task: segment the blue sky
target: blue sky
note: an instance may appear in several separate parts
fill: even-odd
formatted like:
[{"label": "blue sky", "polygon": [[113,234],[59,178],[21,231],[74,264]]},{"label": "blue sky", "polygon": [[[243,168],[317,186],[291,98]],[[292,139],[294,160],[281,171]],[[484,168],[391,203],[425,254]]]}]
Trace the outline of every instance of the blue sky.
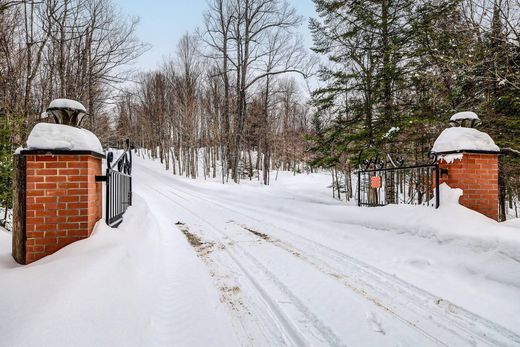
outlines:
[{"label": "blue sky", "polygon": [[[140,39],[152,45],[152,48],[137,60],[135,67],[141,70],[151,70],[158,66],[162,61],[164,57],[173,53],[180,38],[187,32],[192,32],[202,24],[202,14],[207,7],[207,0],[115,0],[125,15],[140,17],[140,22],[137,33]],[[299,14],[305,17],[305,22],[301,29],[302,35],[307,46],[310,47],[312,41],[307,26],[308,18],[316,16],[312,0],[288,0],[289,3],[296,8]]]}]

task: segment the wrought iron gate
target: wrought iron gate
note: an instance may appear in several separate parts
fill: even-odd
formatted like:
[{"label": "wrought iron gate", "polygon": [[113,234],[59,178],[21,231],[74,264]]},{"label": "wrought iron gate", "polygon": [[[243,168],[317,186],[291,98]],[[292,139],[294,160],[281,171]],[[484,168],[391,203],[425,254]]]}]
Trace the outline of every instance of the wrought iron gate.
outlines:
[{"label": "wrought iron gate", "polygon": [[404,167],[398,165],[402,165],[402,161],[397,160],[398,166],[391,160],[393,167],[385,168],[385,161],[375,160],[365,161],[365,170],[359,170],[357,173],[357,194],[358,206],[384,206],[390,204],[406,204],[432,206],[438,208],[440,204],[439,189],[439,181],[442,173],[434,157],[433,163],[425,165],[420,165]]},{"label": "wrought iron gate", "polygon": [[105,219],[108,226],[116,227],[122,222],[124,214],[128,207],[132,205],[132,178],[131,174],[132,164],[132,155],[128,140],[126,140],[127,148],[113,164],[113,152],[107,152],[107,164],[106,175],[96,177],[97,180],[106,182],[106,192]]}]

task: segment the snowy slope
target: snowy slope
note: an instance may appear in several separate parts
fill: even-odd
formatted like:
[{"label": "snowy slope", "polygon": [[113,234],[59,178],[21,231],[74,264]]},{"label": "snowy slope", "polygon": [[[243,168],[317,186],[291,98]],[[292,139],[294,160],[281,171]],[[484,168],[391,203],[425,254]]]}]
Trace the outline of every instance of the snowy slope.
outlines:
[{"label": "snowy slope", "polygon": [[10,257],[10,236],[0,231],[0,345],[33,346],[47,345],[154,346],[160,345],[203,346],[330,345],[339,346],[520,345],[520,224],[513,221],[502,225],[448,201],[438,211],[424,207],[398,206],[372,209],[348,206],[329,197],[329,176],[320,174],[294,176],[282,174],[269,188],[247,180],[238,185],[180,178],[165,171],[159,163],[134,157],[135,206],[129,209],[121,226],[114,231],[99,223],[94,235],[34,264],[24,267],[17,266]]}]

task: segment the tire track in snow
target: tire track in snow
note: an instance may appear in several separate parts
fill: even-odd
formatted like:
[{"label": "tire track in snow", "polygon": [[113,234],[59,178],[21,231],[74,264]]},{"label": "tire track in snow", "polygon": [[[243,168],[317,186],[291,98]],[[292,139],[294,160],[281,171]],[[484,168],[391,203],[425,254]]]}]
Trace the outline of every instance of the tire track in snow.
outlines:
[{"label": "tire track in snow", "polygon": [[225,249],[224,245],[216,245],[214,242],[202,240],[197,234],[193,233],[185,223],[177,222],[175,224],[186,237],[188,241],[207,268],[211,276],[217,285],[221,295],[221,300],[232,312],[233,322],[236,330],[244,334],[246,340],[250,343],[254,344],[257,339],[253,332],[260,330],[264,340],[272,342],[276,340],[276,344],[287,345],[286,340],[280,335],[278,331],[273,331],[273,327],[265,322],[272,322],[271,318],[257,313],[254,318],[263,320],[264,324],[258,324],[258,321],[253,321],[252,310],[254,309],[247,306],[251,306],[251,302],[244,303],[244,299],[240,283],[233,282],[229,275],[222,271],[218,264],[219,259],[214,259],[214,249]]},{"label": "tire track in snow", "polygon": [[[361,285],[372,291],[374,296],[389,297],[387,287],[392,286],[396,297],[404,296],[406,300],[401,300],[402,307],[395,307],[384,300],[378,299],[369,300],[397,317],[432,340],[444,345],[451,345],[453,340],[443,342],[425,329],[420,328],[421,321],[415,322],[413,318],[408,319],[402,316],[400,311],[411,302],[416,313],[420,314],[423,323],[435,330],[441,329],[453,336],[458,336],[468,343],[473,344],[483,343],[487,345],[494,345],[512,346],[520,344],[520,336],[505,328],[444,299],[437,297],[426,291],[346,254],[283,228],[274,225],[273,228],[284,232],[311,246],[322,250],[320,256],[331,259],[330,253],[334,255],[333,260],[351,268],[364,276],[357,276],[356,280],[360,281],[362,277],[369,278],[372,282],[364,280]],[[177,188],[181,193],[193,198],[205,201],[213,206],[217,205],[222,209],[232,213],[238,214],[256,222],[264,224],[271,224],[228,207],[219,202],[196,193]],[[241,209],[253,211],[259,210],[246,206],[240,206]],[[353,291],[367,295],[362,287]],[[266,213],[273,215],[278,214],[266,209],[261,209]],[[331,273],[342,273],[341,269],[334,269]],[[355,279],[343,273],[344,279]],[[305,251],[301,250],[297,253],[308,255]],[[434,306],[430,303],[439,303]],[[433,325],[428,321],[433,320]],[[464,332],[462,337],[459,332]]]},{"label": "tire track in snow", "polygon": [[[469,342],[473,345],[478,345],[478,341],[492,346],[501,345],[514,345],[508,342],[520,343],[520,339],[515,334],[501,327],[482,319],[468,312],[461,312],[461,308],[451,303],[427,293],[416,287],[404,282],[399,284],[404,286],[398,289],[399,300],[400,304],[384,304],[379,298],[383,296],[389,296],[388,289],[388,283],[400,281],[396,278],[385,273],[381,276],[388,281],[385,289],[374,285],[369,282],[374,279],[374,274],[356,266],[351,272],[360,272],[362,275],[354,276],[345,274],[345,268],[351,268],[356,259],[347,258],[342,254],[335,260],[345,265],[341,269],[331,266],[323,260],[331,257],[324,252],[320,254],[320,259],[312,256],[301,249],[278,239],[269,237],[266,241],[313,266],[323,273],[335,279],[347,287],[371,301],[376,305],[394,315],[402,321],[416,329],[420,330],[434,341],[447,346],[453,344],[453,340],[444,342],[428,332],[428,328],[421,328],[419,323],[413,321],[413,318],[406,319],[400,315],[399,308],[412,305],[414,312],[420,312],[432,320],[433,325],[444,329],[454,335],[460,335],[459,331],[464,331],[466,336],[461,336],[464,340],[459,342]],[[455,319],[453,327],[445,322],[438,321],[427,308],[432,308],[431,302],[438,302],[437,306],[445,308],[442,313],[452,315]],[[475,322],[483,324],[491,333],[483,332],[476,334],[469,327],[476,326]],[[491,334],[495,329],[512,341],[505,341],[502,337]],[[327,253],[340,253],[333,249],[326,247]],[[416,295],[413,291],[420,291],[426,298],[422,298]],[[457,319],[457,314],[465,316],[466,321]],[[250,228],[240,225],[244,229],[250,232]],[[312,247],[318,246],[313,242]],[[397,294],[393,299],[398,298]],[[381,278],[376,280],[380,282]]]},{"label": "tire track in snow", "polygon": [[[258,293],[273,314],[273,318],[277,320],[276,325],[282,328],[285,335],[289,338],[289,342],[296,346],[311,346],[313,345],[287,315],[283,312],[275,299],[271,296],[255,278],[256,276],[251,273],[246,267],[242,265],[244,259],[238,260],[239,256],[229,249],[225,247],[222,251],[226,252],[233,262],[246,277]],[[325,342],[331,346],[342,346],[344,345],[338,337],[327,326],[311,313],[311,311],[299,300],[295,302],[292,299],[297,297],[286,287],[278,287],[286,297],[285,302],[290,302],[301,317],[298,321],[304,320],[309,323],[305,326],[313,330],[312,336],[318,337],[318,341]],[[176,201],[162,191],[152,186],[148,185],[147,186],[186,211],[200,221],[207,225],[217,236],[220,243],[222,238],[227,237],[224,231],[217,228],[203,217],[195,213],[190,209]],[[266,267],[257,268],[271,279],[275,277],[272,273],[265,272]],[[256,259],[245,250],[240,249],[241,253],[251,259]],[[274,283],[281,284],[280,279]],[[257,259],[256,264],[260,264]]]},{"label": "tire track in snow", "polygon": [[[238,266],[253,284],[264,299],[268,307],[275,312],[278,319],[283,324],[278,324],[286,330],[292,338],[293,344],[298,346],[303,345],[307,346],[309,345],[301,333],[290,322],[286,317],[277,304],[263,288],[259,282],[255,280],[255,276],[248,271],[242,264],[245,258],[253,261],[258,268],[262,270],[269,280],[275,284],[288,299],[282,300],[278,302],[289,302],[298,308],[315,329],[314,336],[325,336],[321,340],[331,346],[339,346],[343,345],[340,339],[335,335],[333,331],[315,316],[289,289],[282,281],[271,272],[257,259],[249,253],[240,248],[243,252],[242,257],[232,254],[227,250],[234,263]],[[218,236],[228,237],[225,233],[203,217],[177,202],[167,195],[162,191],[150,186],[150,188],[162,195],[204,223],[211,229],[216,230]],[[446,345],[432,335],[426,333],[414,327],[419,333],[438,345]],[[299,339],[293,337],[301,335]],[[178,192],[172,194],[178,196]],[[301,340],[295,343],[293,342]]]}]

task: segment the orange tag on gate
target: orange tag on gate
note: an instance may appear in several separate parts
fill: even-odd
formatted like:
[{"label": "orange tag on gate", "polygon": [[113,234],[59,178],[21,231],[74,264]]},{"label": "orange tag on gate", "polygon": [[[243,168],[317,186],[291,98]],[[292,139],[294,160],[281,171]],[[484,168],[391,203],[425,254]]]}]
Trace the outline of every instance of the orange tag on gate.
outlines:
[{"label": "orange tag on gate", "polygon": [[371,188],[381,188],[381,176],[374,176],[372,177],[371,178]]}]

